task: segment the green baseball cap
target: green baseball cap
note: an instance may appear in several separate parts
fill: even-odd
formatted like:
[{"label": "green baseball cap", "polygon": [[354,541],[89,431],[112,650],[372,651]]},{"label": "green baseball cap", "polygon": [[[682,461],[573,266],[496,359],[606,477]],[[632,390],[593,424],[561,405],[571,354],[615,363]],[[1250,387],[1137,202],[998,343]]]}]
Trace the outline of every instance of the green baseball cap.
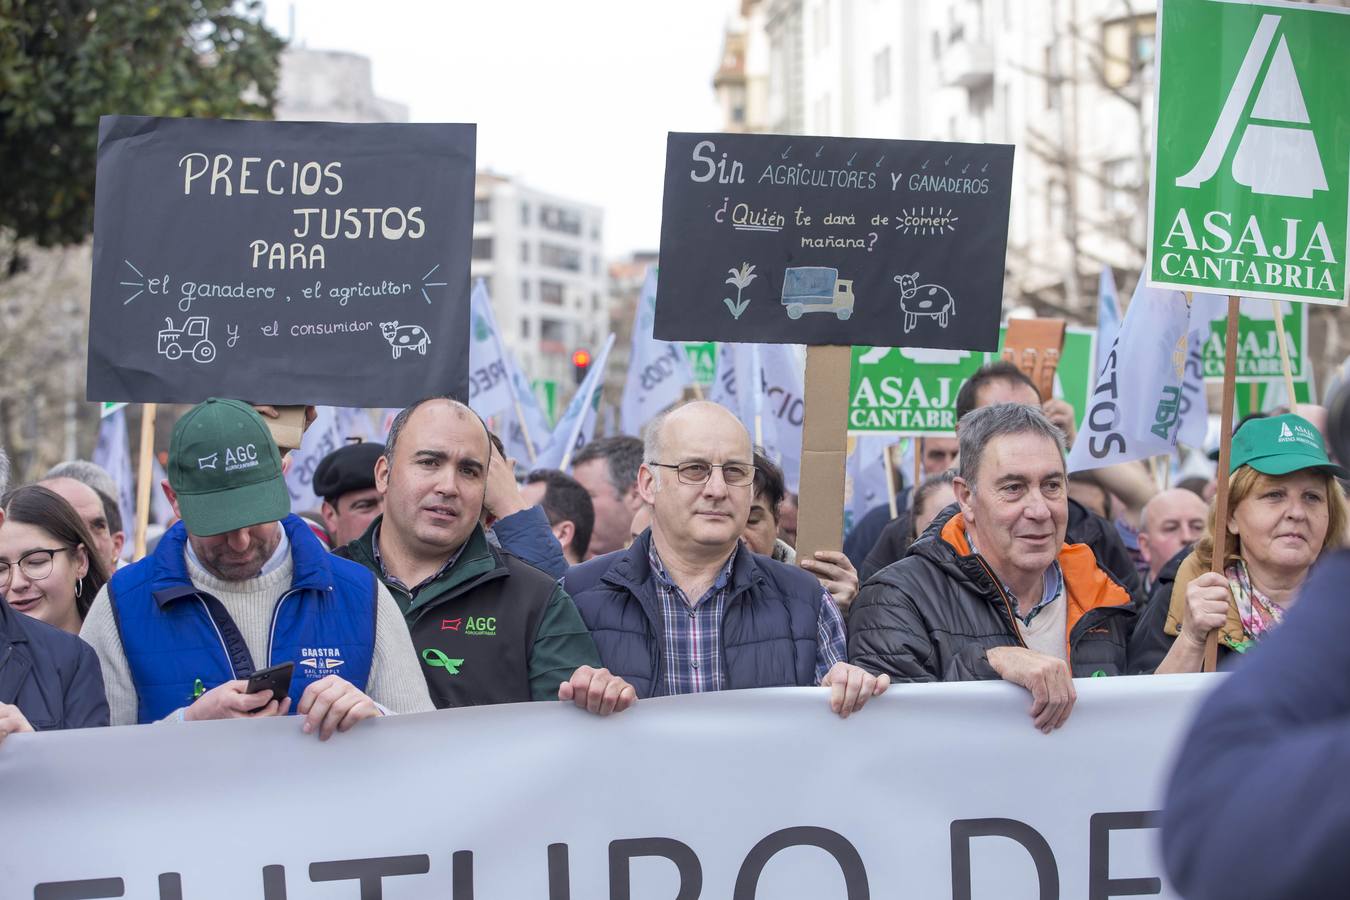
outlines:
[{"label": "green baseball cap", "polygon": [[281,519],[290,513],[290,497],[284,481],[280,452],[261,416],[249,405],[235,400],[212,398],[191,408],[175,425],[170,444],[167,474],[187,530],[196,536],[210,536]]},{"label": "green baseball cap", "polygon": [[1230,461],[1230,474],[1243,464],[1265,474],[1279,476],[1306,469],[1319,469],[1343,478],[1350,477],[1344,469],[1329,460],[1321,434],[1311,422],[1294,413],[1277,416],[1251,419],[1243,424],[1233,436]]}]

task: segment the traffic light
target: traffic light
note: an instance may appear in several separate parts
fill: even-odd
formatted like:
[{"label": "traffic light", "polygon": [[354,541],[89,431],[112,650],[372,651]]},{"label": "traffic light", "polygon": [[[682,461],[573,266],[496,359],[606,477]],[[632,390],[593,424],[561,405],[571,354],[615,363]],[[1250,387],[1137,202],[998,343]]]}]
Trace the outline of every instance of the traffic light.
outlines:
[{"label": "traffic light", "polygon": [[587,374],[592,360],[591,355],[587,350],[579,349],[573,352],[571,359],[574,367],[574,376],[576,384],[580,385],[584,380]]}]

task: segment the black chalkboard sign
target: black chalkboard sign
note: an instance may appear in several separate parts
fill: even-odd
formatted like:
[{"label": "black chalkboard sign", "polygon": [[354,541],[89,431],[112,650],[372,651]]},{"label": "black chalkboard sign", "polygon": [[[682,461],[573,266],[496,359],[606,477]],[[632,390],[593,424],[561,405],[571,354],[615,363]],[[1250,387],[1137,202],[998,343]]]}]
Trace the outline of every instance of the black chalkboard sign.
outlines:
[{"label": "black chalkboard sign", "polygon": [[998,344],[1014,147],[1002,145],[769,135],[671,133],[668,137],[655,336],[662,339],[996,350]]},{"label": "black chalkboard sign", "polygon": [[107,116],[100,123],[97,174],[87,397],[99,401],[195,402],[216,394],[265,403],[396,407],[431,393],[467,394],[470,259],[475,162],[475,125],[441,124],[349,124],[236,121]]}]

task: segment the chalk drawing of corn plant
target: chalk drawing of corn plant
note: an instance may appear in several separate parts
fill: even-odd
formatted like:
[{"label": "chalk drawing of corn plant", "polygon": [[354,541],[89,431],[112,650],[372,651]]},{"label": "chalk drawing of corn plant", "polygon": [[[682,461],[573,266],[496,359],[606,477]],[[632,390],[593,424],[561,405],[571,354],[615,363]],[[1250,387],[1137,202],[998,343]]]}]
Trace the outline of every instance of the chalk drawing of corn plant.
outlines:
[{"label": "chalk drawing of corn plant", "polygon": [[755,266],[743,262],[740,269],[729,269],[730,277],[724,283],[735,285],[737,292],[737,300],[733,302],[731,298],[724,298],[724,301],[734,318],[738,320],[750,302],[750,298],[742,298],[742,292],[758,276],[754,274]]}]

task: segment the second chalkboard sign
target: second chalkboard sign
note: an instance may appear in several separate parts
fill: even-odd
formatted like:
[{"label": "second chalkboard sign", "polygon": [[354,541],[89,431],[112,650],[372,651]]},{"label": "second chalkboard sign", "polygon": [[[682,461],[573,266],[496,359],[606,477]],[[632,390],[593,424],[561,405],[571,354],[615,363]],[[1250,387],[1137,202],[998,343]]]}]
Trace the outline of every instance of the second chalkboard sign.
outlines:
[{"label": "second chalkboard sign", "polygon": [[1002,145],[769,135],[671,133],[668,137],[655,337],[662,339],[848,345],[855,344],[989,350],[997,348],[1007,236],[1013,147]]}]

